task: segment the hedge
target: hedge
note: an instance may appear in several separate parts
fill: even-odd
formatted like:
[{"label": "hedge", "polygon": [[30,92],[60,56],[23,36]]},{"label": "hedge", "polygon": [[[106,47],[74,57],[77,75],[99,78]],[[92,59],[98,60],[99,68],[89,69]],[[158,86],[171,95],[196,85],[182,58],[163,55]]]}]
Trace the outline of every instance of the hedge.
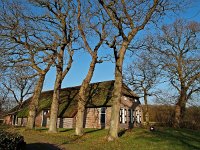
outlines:
[{"label": "hedge", "polygon": [[11,133],[1,130],[0,131],[0,149],[5,150],[25,150],[26,142],[25,144],[23,136],[20,135],[16,133]]}]

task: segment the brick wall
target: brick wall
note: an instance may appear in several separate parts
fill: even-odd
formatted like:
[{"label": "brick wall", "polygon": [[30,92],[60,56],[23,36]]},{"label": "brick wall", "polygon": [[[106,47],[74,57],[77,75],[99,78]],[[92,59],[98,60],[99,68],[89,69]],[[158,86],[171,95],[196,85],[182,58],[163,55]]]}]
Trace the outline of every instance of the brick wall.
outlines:
[{"label": "brick wall", "polygon": [[[85,115],[84,123],[84,127],[87,128],[104,128],[108,129],[110,125],[111,113],[111,107],[107,107],[105,113],[106,111],[105,125],[102,125],[100,122],[100,112],[101,108],[87,108]],[[129,112],[130,114],[129,110],[130,108],[122,104],[121,104],[120,108],[122,108],[126,109],[126,121],[123,123],[121,123],[119,124],[120,128],[129,129],[127,128],[131,128],[135,125],[134,124],[130,122],[130,117]],[[137,107],[136,110],[140,111],[140,107]],[[136,115],[134,110],[134,113],[133,111],[134,116]]]},{"label": "brick wall", "polygon": [[[105,124],[102,124],[101,121],[101,108],[87,108],[85,113],[84,122],[84,127],[87,128],[109,128],[110,124],[111,114],[111,107],[106,107],[105,112]],[[126,121],[122,123],[121,121],[120,126],[119,124],[120,128],[126,128],[124,129],[132,128],[133,126],[130,121],[129,109],[137,110],[137,112],[143,113],[142,112],[142,110],[140,106],[132,108],[129,107],[124,104],[122,104],[121,103],[120,108],[126,109]],[[72,118],[58,118],[57,125],[58,128],[73,128],[75,127],[76,119],[75,119],[76,117]],[[42,116],[43,111],[37,115],[35,122],[36,127],[41,127],[42,123],[42,120],[46,118],[46,122],[45,127],[48,127],[49,125],[49,116],[47,119],[47,116]],[[20,125],[25,126],[27,123],[27,118],[18,118],[18,125]],[[11,124],[11,118],[10,116],[6,116],[4,120],[5,123],[7,124]],[[134,111],[134,115],[137,116],[136,111]],[[142,114],[139,117],[141,116],[141,121],[143,120],[142,115]],[[133,124],[136,126],[137,126],[137,124]],[[134,123],[136,123],[135,121]],[[136,120],[136,117],[135,118]]]},{"label": "brick wall", "polygon": [[107,107],[106,112],[106,123],[105,127],[107,130],[110,126],[111,112],[111,107]]},{"label": "brick wall", "polygon": [[58,118],[57,123],[57,128],[73,128],[74,118]]},{"label": "brick wall", "polygon": [[125,109],[123,110],[126,111],[126,116],[124,116],[125,120],[124,118],[125,122],[123,123],[124,122],[119,123],[119,127],[123,129],[128,129],[130,127],[129,122],[130,118],[129,117],[129,111],[128,111],[130,108],[122,104],[121,103],[120,108],[121,108]]},{"label": "brick wall", "polygon": [[22,118],[22,126],[26,126],[28,119],[29,118]]},{"label": "brick wall", "polygon": [[42,121],[42,112],[41,112],[36,116],[35,123],[36,128],[37,127],[41,127]]},{"label": "brick wall", "polygon": [[101,126],[99,120],[99,115],[100,117],[99,112],[100,114],[99,109],[100,108],[87,108],[86,111],[84,118],[84,127],[87,128],[101,128]]},{"label": "brick wall", "polygon": [[[28,120],[27,116],[26,118],[17,118],[17,125],[20,126],[26,126]],[[40,112],[36,117],[35,122],[35,126],[37,127],[41,127],[42,116]]]},{"label": "brick wall", "polygon": [[84,127],[87,128],[109,128],[110,124],[111,112],[111,107],[106,107],[105,112],[105,124],[102,124],[101,121],[101,108],[87,108],[86,111],[84,121]]}]

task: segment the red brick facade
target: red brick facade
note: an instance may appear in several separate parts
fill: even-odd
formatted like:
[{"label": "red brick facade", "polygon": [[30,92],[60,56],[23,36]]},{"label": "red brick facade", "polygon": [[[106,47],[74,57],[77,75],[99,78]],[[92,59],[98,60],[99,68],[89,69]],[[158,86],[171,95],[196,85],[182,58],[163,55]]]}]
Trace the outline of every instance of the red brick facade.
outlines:
[{"label": "red brick facade", "polygon": [[[85,115],[84,126],[86,128],[108,128],[110,123],[111,109],[111,107],[101,107],[99,108],[87,108]],[[102,109],[105,109],[105,113],[102,113]],[[103,117],[104,122],[100,121],[102,120]]]},{"label": "red brick facade", "polygon": [[[119,120],[120,122],[120,128],[128,129],[141,124],[143,120],[142,116],[142,110],[139,104],[140,104],[138,99],[134,99],[123,96],[121,101],[119,114],[120,116]],[[84,127],[87,128],[109,128],[110,124],[111,114],[111,106],[106,106],[102,107],[94,107],[86,108],[84,123]],[[35,122],[36,127],[48,127],[49,121],[49,111],[47,108],[46,110],[42,110],[37,116]],[[57,127],[60,128],[73,128],[75,127],[76,119],[76,114],[74,117],[70,118],[58,118],[57,123]],[[11,115],[9,115],[5,117],[4,123],[9,124],[13,124],[13,122],[15,122],[14,126],[15,125],[21,126],[25,126],[27,122],[27,118],[18,118],[17,117],[15,121],[12,119],[15,118]]]}]

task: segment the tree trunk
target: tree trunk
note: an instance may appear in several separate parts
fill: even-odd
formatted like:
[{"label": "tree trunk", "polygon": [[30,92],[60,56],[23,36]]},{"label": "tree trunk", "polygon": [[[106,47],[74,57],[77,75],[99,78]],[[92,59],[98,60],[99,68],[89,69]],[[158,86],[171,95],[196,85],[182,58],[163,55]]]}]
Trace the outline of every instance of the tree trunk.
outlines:
[{"label": "tree trunk", "polygon": [[120,105],[122,93],[122,87],[123,83],[122,78],[122,69],[124,57],[126,50],[128,44],[127,43],[123,43],[121,48],[117,57],[115,57],[116,62],[115,69],[115,80],[113,92],[112,97],[111,117],[110,127],[108,135],[108,141],[112,141],[117,138],[118,138],[119,120],[119,115]]},{"label": "tree trunk", "polygon": [[146,124],[149,125],[149,112],[147,98],[147,93],[145,89],[144,91],[144,97],[145,111],[144,116]]},{"label": "tree trunk", "polygon": [[52,132],[54,133],[57,132],[57,124],[58,112],[59,104],[60,92],[62,80],[62,69],[61,71],[59,67],[59,70],[57,67],[57,72],[56,79],[54,87],[53,98],[51,106],[50,115],[50,119],[49,130],[47,131]]},{"label": "tree trunk", "polygon": [[97,56],[95,55],[94,55],[90,64],[90,67],[85,79],[83,80],[79,93],[78,109],[77,116],[76,125],[76,129],[75,134],[80,136],[83,135],[84,131],[83,133],[84,121],[84,116],[86,101],[87,101],[86,94],[88,88],[94,72],[97,60]]},{"label": "tree trunk", "polygon": [[175,112],[174,125],[172,125],[176,128],[179,128],[180,127],[184,117],[185,113],[186,103],[187,101],[186,96],[186,92],[181,92],[181,94],[179,100],[176,105],[175,108]]},{"label": "tree trunk", "polygon": [[119,115],[120,105],[122,89],[122,78],[121,71],[119,71],[118,67],[116,67],[115,74],[115,78],[114,89],[112,97],[111,119],[110,126],[109,135],[108,139],[109,141],[113,141],[116,138],[118,138],[119,119]]},{"label": "tree trunk", "polygon": [[[83,102],[82,97],[81,98],[79,93],[78,109],[76,121],[76,127],[75,134],[80,136],[83,135],[84,131],[83,132],[84,118],[85,104],[85,102]],[[82,96],[84,95],[82,94],[81,94]]]},{"label": "tree trunk", "polygon": [[45,75],[47,74],[40,74],[39,78],[35,87],[34,92],[32,97],[31,102],[29,106],[29,110],[28,121],[26,127],[26,128],[31,129],[33,129],[35,126],[35,120],[37,113],[38,106],[39,100],[43,86],[44,81],[45,79]]}]

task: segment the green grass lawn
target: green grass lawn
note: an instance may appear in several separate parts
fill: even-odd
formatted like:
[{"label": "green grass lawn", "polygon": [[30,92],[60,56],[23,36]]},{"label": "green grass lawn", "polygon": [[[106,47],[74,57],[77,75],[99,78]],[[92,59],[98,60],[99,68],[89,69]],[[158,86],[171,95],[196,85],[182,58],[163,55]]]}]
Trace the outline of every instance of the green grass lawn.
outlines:
[{"label": "green grass lawn", "polygon": [[120,138],[113,142],[107,142],[106,138],[108,130],[86,129],[85,134],[81,137],[74,135],[74,130],[70,129],[59,129],[59,133],[47,133],[47,129],[41,128],[34,130],[25,130],[25,128],[10,128],[7,130],[18,132],[23,135],[27,144],[27,149],[33,149],[42,150],[46,149],[51,150],[55,150],[59,148],[69,150],[135,150],[133,149],[142,150],[200,150],[200,132],[198,131],[183,129],[162,128],[158,128],[153,133],[146,129],[139,128],[135,128],[130,131],[126,131]]}]

